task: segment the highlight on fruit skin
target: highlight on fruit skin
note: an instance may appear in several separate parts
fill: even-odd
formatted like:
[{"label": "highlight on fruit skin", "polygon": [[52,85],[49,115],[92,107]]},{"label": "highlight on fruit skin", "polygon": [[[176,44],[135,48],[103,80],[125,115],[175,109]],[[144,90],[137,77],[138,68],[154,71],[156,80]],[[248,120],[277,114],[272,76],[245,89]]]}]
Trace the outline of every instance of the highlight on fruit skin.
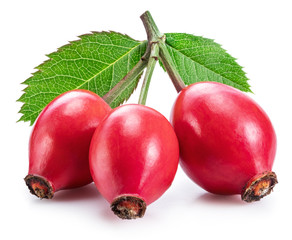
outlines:
[{"label": "highlight on fruit skin", "polygon": [[143,217],[147,206],[158,199],[170,186],[175,176],[177,170],[179,159],[179,148],[177,138],[171,125],[165,117],[154,109],[138,104],[127,104],[114,109],[100,124],[95,132],[91,142],[89,158],[92,177],[98,190],[101,194],[109,203],[114,214],[123,219],[134,219]]},{"label": "highlight on fruit skin", "polygon": [[110,106],[100,97],[94,93],[86,90],[73,90],[63,93],[46,106],[39,116],[33,128],[30,139],[29,146],[29,167],[28,174],[25,178],[25,182],[31,193],[40,198],[51,199],[58,190],[67,189],[79,187],[92,183],[92,179],[89,168],[89,152],[90,142],[95,130],[98,125],[111,110]]},{"label": "highlight on fruit skin", "polygon": [[200,82],[188,86],[181,91],[176,100],[173,107],[170,120],[173,126],[179,141],[180,149],[180,165],[187,175],[197,184],[207,191],[216,194],[229,195],[238,194],[242,196],[242,200],[249,202],[257,201],[270,194],[277,183],[277,176],[272,170],[276,152],[276,135],[272,124],[269,118],[262,108],[253,100],[244,93],[234,88],[221,83],[211,82]]}]

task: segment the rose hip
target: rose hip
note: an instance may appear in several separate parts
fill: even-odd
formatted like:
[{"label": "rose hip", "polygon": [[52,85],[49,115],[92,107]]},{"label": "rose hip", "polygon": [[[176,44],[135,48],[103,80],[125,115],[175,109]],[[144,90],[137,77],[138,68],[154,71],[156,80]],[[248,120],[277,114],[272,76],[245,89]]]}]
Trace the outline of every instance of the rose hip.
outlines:
[{"label": "rose hip", "polygon": [[32,194],[36,195],[40,198],[52,198],[55,192],[61,189],[65,189],[79,187],[92,182],[89,167],[89,160],[88,160],[90,141],[97,126],[100,122],[108,113],[111,109],[107,103],[97,95],[87,90],[74,90],[65,93],[54,99],[41,113],[36,122],[31,135],[29,149],[29,171],[25,181]]},{"label": "rose hip", "polygon": [[171,121],[179,140],[181,165],[188,176],[195,182],[207,191],[217,194],[241,194],[243,200],[249,202],[258,200],[270,193],[277,182],[276,174],[271,170],[273,164],[276,151],[276,136],[272,125],[268,117],[261,107],[245,94],[229,86],[223,84],[211,82],[201,82],[189,86],[181,91],[173,107],[171,117]]},{"label": "rose hip", "polygon": [[171,125],[163,115],[156,111],[146,106],[135,104],[129,104],[117,108],[112,111],[97,128],[92,139],[90,150],[90,168],[93,179],[99,191],[111,204],[111,208],[114,213],[121,218],[126,219],[138,218],[143,216],[148,205],[160,197],[170,186],[174,178],[178,166],[179,156],[179,150],[177,138]]}]

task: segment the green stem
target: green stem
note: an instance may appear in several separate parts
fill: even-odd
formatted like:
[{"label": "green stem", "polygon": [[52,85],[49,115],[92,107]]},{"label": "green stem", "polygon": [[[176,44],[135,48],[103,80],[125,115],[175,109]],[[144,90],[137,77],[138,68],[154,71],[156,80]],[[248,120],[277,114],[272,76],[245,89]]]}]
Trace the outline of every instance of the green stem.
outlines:
[{"label": "green stem", "polygon": [[147,34],[147,38],[149,42],[153,41],[157,41],[159,38],[163,37],[163,34],[161,34],[149,11],[147,11],[140,16],[140,17],[143,23]]},{"label": "green stem", "polygon": [[152,75],[159,55],[159,47],[157,43],[152,43],[151,47],[151,51],[147,66],[147,68],[144,79],[140,94],[138,103],[144,105],[146,104],[146,101],[150,84]]},{"label": "green stem", "polygon": [[133,82],[143,71],[147,65],[150,53],[150,50],[148,46],[145,53],[143,56],[130,72],[111,89],[108,93],[103,96],[103,100],[105,100],[109,105],[113,102],[114,102],[117,97],[132,84],[132,80]]},{"label": "green stem", "polygon": [[177,91],[179,92],[186,87],[177,70],[167,49],[165,42],[165,35],[161,34],[152,17],[148,10],[141,15],[141,19],[147,32],[148,44],[146,51],[144,55],[131,71],[106,94],[102,98],[110,105],[114,102],[119,95],[128,88],[137,77],[142,74],[143,70],[147,65],[147,69],[142,87],[139,99],[139,104],[145,104],[151,79],[153,72],[158,56],[161,60],[173,83]]},{"label": "green stem", "polygon": [[180,76],[170,55],[167,49],[165,42],[165,35],[162,35],[158,29],[149,11],[147,11],[141,15],[141,19],[143,23],[147,33],[148,38],[148,42],[155,41],[157,41],[160,49],[159,51],[159,55],[162,62],[165,68],[175,87],[177,91],[178,92],[179,92],[184,88],[186,87]]}]

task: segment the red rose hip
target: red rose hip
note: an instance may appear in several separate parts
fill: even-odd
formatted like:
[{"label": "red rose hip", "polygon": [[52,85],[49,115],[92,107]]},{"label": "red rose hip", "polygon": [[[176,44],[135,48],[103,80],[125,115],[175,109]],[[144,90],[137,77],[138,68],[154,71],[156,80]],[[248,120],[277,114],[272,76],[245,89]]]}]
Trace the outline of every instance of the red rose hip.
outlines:
[{"label": "red rose hip", "polygon": [[121,218],[126,219],[138,218],[143,216],[147,206],[161,196],[170,186],[174,178],[178,166],[179,156],[179,152],[178,141],[171,125],[165,117],[158,112],[146,106],[135,104],[131,104],[118,107],[111,112],[97,128],[92,139],[90,150],[90,168],[93,179],[100,193],[111,203],[111,207],[114,213]]},{"label": "red rose hip", "polygon": [[37,120],[34,127],[30,138],[29,151],[29,171],[25,181],[32,194],[36,195],[40,198],[52,198],[54,194],[57,190],[79,187],[92,182],[89,167],[89,148],[91,139],[96,128],[99,123],[108,113],[111,109],[107,103],[97,95],[87,90],[74,90],[65,93],[56,98],[42,111]]},{"label": "red rose hip", "polygon": [[277,178],[272,169],[276,151],[276,136],[272,125],[268,117],[261,107],[245,94],[229,86],[223,84],[211,82],[201,82],[189,86],[181,91],[173,107],[171,115],[171,121],[178,138],[180,147],[180,162],[183,169],[190,178],[204,189],[212,193],[219,194],[241,194],[243,200],[249,202],[258,200],[270,193],[274,186],[277,182]]}]

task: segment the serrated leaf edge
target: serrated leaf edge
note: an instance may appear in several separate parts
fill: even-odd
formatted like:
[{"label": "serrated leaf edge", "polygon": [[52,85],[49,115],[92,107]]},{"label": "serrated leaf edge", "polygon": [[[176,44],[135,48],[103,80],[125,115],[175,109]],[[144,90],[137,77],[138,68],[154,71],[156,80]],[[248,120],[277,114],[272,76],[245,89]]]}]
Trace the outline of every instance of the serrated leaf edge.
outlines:
[{"label": "serrated leaf edge", "polygon": [[[110,30],[111,31],[91,31],[90,33],[84,34],[77,36],[78,39],[72,41],[68,41],[68,44],[66,44],[60,47],[55,51],[51,53],[45,55],[49,58],[47,60],[35,67],[33,68],[37,70],[38,71],[33,72],[31,77],[27,78],[24,82],[20,83],[27,86],[21,91],[23,92],[21,96],[15,101],[24,103],[18,113],[23,114],[17,122],[22,121],[26,122],[30,122],[30,125],[34,125],[32,121],[26,118],[24,120],[24,114],[22,113],[23,107],[23,106],[26,102],[22,99],[26,94],[26,89],[30,87],[29,83],[27,83],[28,80],[34,77],[34,75],[38,73],[43,71],[42,66],[51,61],[55,58],[50,56],[52,55],[64,51],[67,46],[72,46],[76,42],[80,41],[85,37],[90,36],[95,34],[110,33],[108,34],[113,33],[128,37],[128,38],[132,39],[129,35]],[[135,46],[136,47],[130,49],[129,51],[114,62],[109,65],[100,71],[100,72],[84,82],[80,85],[73,89],[79,89],[84,85],[91,81],[91,80],[110,67],[119,60],[132,51],[138,47],[139,47],[145,42],[147,42],[147,40],[141,41],[133,39],[134,42],[135,41],[140,43]],[[137,87],[139,81],[142,74],[141,74],[134,89],[134,91]],[[38,112],[37,110],[29,115],[30,116]],[[125,99],[123,102],[127,101],[129,99]]]},{"label": "serrated leaf edge", "polygon": [[[206,66],[196,61],[195,61],[188,56],[184,54],[180,51],[175,48],[166,42],[165,43],[166,45],[175,51],[178,52],[187,58],[212,72],[219,76],[223,78],[225,78],[244,89],[247,92],[253,93],[250,88],[250,86],[248,82],[247,81],[249,81],[249,78],[246,77],[246,73],[243,69],[243,67],[238,64],[237,64],[240,70],[245,74],[244,77],[246,78],[246,85],[248,86],[245,86],[235,82],[234,81],[227,78],[214,71]],[[222,47],[222,45],[216,42],[215,41],[214,39],[206,38],[202,36],[196,36],[191,34],[185,33],[184,34],[190,35],[201,38],[211,40],[213,43],[218,45],[224,52],[225,53],[229,55],[233,60],[237,60],[237,58],[235,58],[228,53],[227,50]],[[169,34],[173,34],[171,33],[166,33]]]}]

